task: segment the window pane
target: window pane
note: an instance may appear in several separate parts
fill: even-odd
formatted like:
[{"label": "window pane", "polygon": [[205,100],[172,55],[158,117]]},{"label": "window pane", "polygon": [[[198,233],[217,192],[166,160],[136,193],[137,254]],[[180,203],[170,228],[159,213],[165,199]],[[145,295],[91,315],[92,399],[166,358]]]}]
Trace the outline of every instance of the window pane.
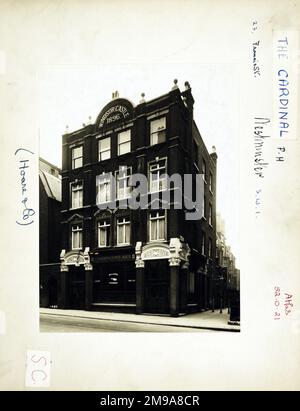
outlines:
[{"label": "window pane", "polygon": [[131,135],[131,130],[127,130],[118,134],[118,144],[124,143],[130,141]]},{"label": "window pane", "polygon": [[159,119],[151,121],[150,126],[151,133],[153,133],[166,128],[166,118],[164,117]]},{"label": "window pane", "polygon": [[165,239],[165,221],[164,219],[160,219],[159,222],[159,239]]},{"label": "window pane", "polygon": [[129,244],[130,242],[130,225],[128,222],[125,226],[125,243]]},{"label": "window pane", "polygon": [[76,232],[72,232],[72,248],[77,248],[77,238],[76,234],[77,234]]},{"label": "window pane", "polygon": [[98,180],[98,185],[96,186],[97,194],[97,202],[100,203],[110,201],[111,193],[111,186],[110,177],[100,177]]},{"label": "window pane", "polygon": [[99,240],[99,246],[105,246],[107,245],[106,240],[106,227],[100,227]]},{"label": "window pane", "polygon": [[82,229],[81,227],[77,225],[72,227],[72,248],[75,249],[82,248]]},{"label": "window pane", "polygon": [[118,244],[122,244],[123,242],[123,225],[118,225],[117,228],[117,242]]},{"label": "window pane", "polygon": [[73,148],[72,153],[73,160],[74,159],[80,157],[82,157],[82,152],[83,148],[84,147],[81,146]]},{"label": "window pane", "polygon": [[159,186],[159,190],[163,190],[167,188],[167,180],[165,175],[164,175],[160,177]]},{"label": "window pane", "polygon": [[82,165],[82,157],[74,159],[73,166],[75,168],[81,167]]},{"label": "window pane", "polygon": [[110,150],[106,150],[108,151],[104,151],[100,153],[100,157],[99,160],[102,161],[110,158],[111,156]]},{"label": "window pane", "polygon": [[157,137],[157,144],[164,142],[166,139],[166,135],[165,130],[161,130],[163,131],[160,131],[156,133]]},{"label": "window pane", "polygon": [[99,161],[102,161],[110,158],[111,156],[110,143],[111,141],[110,137],[109,137],[102,140],[99,140]]},{"label": "window pane", "polygon": [[156,240],[157,238],[157,224],[156,220],[151,220],[150,222],[150,226],[151,240]]},{"label": "window pane", "polygon": [[130,142],[125,142],[127,143],[123,143],[119,145],[119,153],[117,154],[121,155],[127,153],[131,151],[131,146]]},{"label": "window pane", "polygon": [[102,151],[109,150],[110,148],[110,137],[104,139],[103,140],[99,140],[100,151]]}]

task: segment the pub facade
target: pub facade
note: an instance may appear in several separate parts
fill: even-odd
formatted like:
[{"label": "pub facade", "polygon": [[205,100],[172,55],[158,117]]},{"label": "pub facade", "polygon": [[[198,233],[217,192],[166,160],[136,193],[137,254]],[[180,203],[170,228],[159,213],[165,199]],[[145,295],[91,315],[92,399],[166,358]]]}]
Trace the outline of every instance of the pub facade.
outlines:
[{"label": "pub facade", "polygon": [[[59,308],[146,313],[168,314],[172,316],[208,309],[214,305],[213,282],[216,260],[216,178],[217,156],[215,150],[210,154],[205,145],[193,117],[194,100],[189,83],[185,82],[185,89],[180,91],[176,79],[170,91],[147,102],[143,93],[139,104],[135,105],[115,92],[112,99],[100,112],[94,124],[83,125],[82,129],[64,134],[62,138],[62,181],[60,275],[58,303]],[[175,207],[175,191],[179,190],[181,198],[185,196],[183,187],[169,187],[165,176],[175,174],[182,176],[201,174],[204,181],[202,217],[196,220],[186,220],[187,209]],[[147,177],[146,208],[126,208],[126,200],[134,194],[134,188],[130,183],[130,176],[137,174]],[[168,207],[164,209],[162,195],[167,190],[171,191]]]}]

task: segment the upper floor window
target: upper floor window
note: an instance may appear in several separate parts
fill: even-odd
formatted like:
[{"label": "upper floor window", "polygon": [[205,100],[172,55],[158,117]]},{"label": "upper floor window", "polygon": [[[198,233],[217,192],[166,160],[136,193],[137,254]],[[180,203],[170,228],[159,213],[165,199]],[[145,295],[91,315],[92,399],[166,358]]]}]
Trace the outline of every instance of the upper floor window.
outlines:
[{"label": "upper floor window", "polygon": [[83,248],[82,247],[82,224],[75,224],[73,225],[72,226],[72,249],[74,250]]},{"label": "upper floor window", "polygon": [[150,192],[153,192],[165,190],[167,188],[166,163],[166,159],[163,159],[149,164],[149,174]]},{"label": "upper floor window", "polygon": [[130,221],[129,217],[122,217],[117,219],[117,245],[129,245],[130,243]]},{"label": "upper floor window", "polygon": [[82,167],[83,163],[83,146],[79,146],[72,149],[72,169],[76,169],[77,168]]},{"label": "upper floor window", "polygon": [[204,159],[202,159],[202,172],[204,180],[206,181],[206,163]]},{"label": "upper floor window", "polygon": [[97,176],[96,194],[96,198],[97,204],[107,202],[111,200],[111,175],[110,173],[106,173],[101,175]]},{"label": "upper floor window", "polygon": [[112,138],[108,137],[98,141],[98,160],[101,161],[108,159],[110,159],[111,155],[111,139]]},{"label": "upper floor window", "polygon": [[118,135],[118,155],[121,155],[127,153],[131,151],[131,130],[125,130],[127,131],[120,132]]},{"label": "upper floor window", "polygon": [[129,197],[131,192],[131,188],[129,185],[129,179],[131,175],[131,168],[129,167],[123,166],[116,172],[117,190],[117,199],[121,200]]},{"label": "upper floor window", "polygon": [[208,251],[209,258],[210,257],[212,257],[212,242],[211,238],[209,238]]},{"label": "upper floor window", "polygon": [[149,217],[150,218],[149,225],[149,235],[150,241],[154,241],[165,240],[166,238],[166,217],[165,210],[155,210],[150,212]]},{"label": "upper floor window", "polygon": [[209,176],[209,188],[212,193],[213,191],[213,185],[212,174],[210,171]]},{"label": "upper floor window", "polygon": [[209,204],[209,217],[208,221],[209,219],[209,224],[212,225],[212,206],[213,205]]},{"label": "upper floor window", "polygon": [[163,117],[162,118],[151,121],[150,126],[150,145],[153,145],[161,143],[166,141],[166,119],[167,118]]},{"label": "upper floor window", "polygon": [[83,183],[81,182],[76,182],[71,184],[71,207],[74,208],[79,208],[83,206]]},{"label": "upper floor window", "polygon": [[108,220],[102,220],[98,222],[98,247],[105,247],[109,246],[110,242],[110,221]]},{"label": "upper floor window", "polygon": [[204,194],[203,199],[203,215],[206,220],[207,217],[207,206],[206,201],[206,197]]},{"label": "upper floor window", "polygon": [[193,140],[193,144],[194,158],[194,162],[198,168],[199,160],[199,152],[198,145],[195,140]]},{"label": "upper floor window", "polygon": [[205,255],[205,233],[203,230],[201,233],[201,255]]}]

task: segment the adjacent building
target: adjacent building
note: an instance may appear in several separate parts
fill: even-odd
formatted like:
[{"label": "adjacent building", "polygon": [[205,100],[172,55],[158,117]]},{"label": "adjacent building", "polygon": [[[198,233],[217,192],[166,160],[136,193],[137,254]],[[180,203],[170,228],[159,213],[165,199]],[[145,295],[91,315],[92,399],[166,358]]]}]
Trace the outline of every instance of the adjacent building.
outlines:
[{"label": "adjacent building", "polygon": [[[216,265],[216,188],[217,154],[208,152],[194,119],[193,112],[194,100],[189,82],[185,82],[185,90],[181,91],[175,81],[171,91],[147,102],[143,93],[138,105],[114,93],[112,99],[100,112],[94,124],[83,125],[81,129],[64,134],[62,140],[62,162],[61,179],[62,189],[60,225],[60,249],[58,299],[58,306],[62,308],[168,314],[174,316],[193,311],[205,310],[213,306]],[[183,176],[187,174],[202,174],[204,180],[203,217],[192,222],[186,219],[186,208],[176,208],[175,193],[176,189],[184,199],[184,187],[168,186],[165,174]],[[147,177],[147,209],[133,209],[123,206],[128,198],[135,193],[129,182],[130,176],[138,173]],[[169,209],[165,209],[162,192],[170,191]]]},{"label": "adjacent building", "polygon": [[224,307],[229,307],[231,301],[239,299],[240,283],[240,270],[236,266],[236,259],[230,247],[226,242],[225,231],[225,223],[220,214],[217,214],[217,241],[216,264],[215,287],[215,308]]},{"label": "adjacent building", "polygon": [[39,249],[40,271],[40,307],[58,307],[58,289],[60,270],[60,262],[59,258],[60,252],[60,230],[61,226],[60,222],[61,216],[61,170],[56,166],[41,158],[39,160]]}]

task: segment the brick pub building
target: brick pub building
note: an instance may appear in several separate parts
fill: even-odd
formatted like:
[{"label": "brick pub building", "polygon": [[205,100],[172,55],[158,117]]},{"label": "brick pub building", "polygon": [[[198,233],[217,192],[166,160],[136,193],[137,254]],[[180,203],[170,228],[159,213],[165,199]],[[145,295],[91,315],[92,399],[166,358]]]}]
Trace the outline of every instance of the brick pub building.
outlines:
[{"label": "brick pub building", "polygon": [[[185,82],[185,90],[181,92],[175,79],[172,89],[167,93],[150,101],[145,101],[143,93],[140,103],[135,106],[128,100],[119,97],[117,92],[113,94],[113,98],[101,111],[94,124],[83,125],[81,129],[63,135],[61,227],[61,244],[58,293],[58,307],[62,308],[168,314],[174,316],[189,312],[205,310],[213,306],[213,280],[215,269],[216,243],[216,153],[209,154],[193,118],[194,101],[189,83]],[[186,210],[173,208],[167,209],[126,209],[121,207],[120,202],[132,194],[127,179],[134,173],[144,174],[148,180],[149,204],[151,200],[150,193],[159,193],[167,188],[163,175],[204,173],[204,217],[195,221],[189,221],[185,219]],[[115,209],[109,207],[115,191],[117,200]],[[98,178],[102,176],[113,175],[115,179],[114,187],[111,178]],[[108,204],[100,209],[97,204]]]}]

